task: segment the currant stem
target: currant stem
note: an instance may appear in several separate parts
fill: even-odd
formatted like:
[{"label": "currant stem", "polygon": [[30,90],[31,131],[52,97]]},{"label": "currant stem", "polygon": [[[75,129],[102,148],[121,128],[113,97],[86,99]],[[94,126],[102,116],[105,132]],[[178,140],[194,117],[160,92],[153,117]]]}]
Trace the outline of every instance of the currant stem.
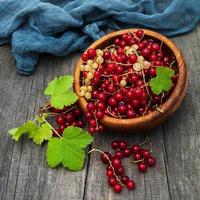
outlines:
[{"label": "currant stem", "polygon": [[137,51],[135,49],[134,52],[135,53],[138,58],[139,56],[139,55]]},{"label": "currant stem", "polygon": [[124,76],[126,76],[130,74],[135,74],[132,72],[129,72],[119,75],[119,77]]},{"label": "currant stem", "polygon": [[163,41],[161,41],[160,47],[159,51],[161,51],[163,45]]},{"label": "currant stem", "polygon": [[63,138],[51,125],[43,116],[42,118],[47,124],[55,133],[59,138]]},{"label": "currant stem", "polygon": [[49,114],[48,112],[45,114],[48,114],[48,116],[55,116],[62,115],[66,114],[75,108],[76,108],[76,106],[72,106],[72,107],[65,111],[61,113],[50,112]]},{"label": "currant stem", "polygon": [[154,101],[148,89],[146,81],[144,71],[142,66],[142,75],[144,83],[145,88],[148,94],[148,96],[149,96],[151,101]]},{"label": "currant stem", "polygon": [[162,113],[164,113],[164,112],[161,108],[157,107],[156,106],[156,110]]},{"label": "currant stem", "polygon": [[114,167],[112,165],[111,161],[106,154],[102,151],[98,149],[92,148],[94,149],[92,149],[87,153],[89,154],[93,152],[98,152],[103,154],[107,159],[111,168],[112,168],[114,175],[118,182],[123,186],[125,186],[121,181],[117,175],[116,175]]},{"label": "currant stem", "polygon": [[173,64],[177,61],[174,60],[170,65],[170,68],[172,68]]},{"label": "currant stem", "polygon": [[143,158],[139,160],[134,161],[136,160],[132,161],[129,162],[133,163],[137,163],[145,161],[144,160],[144,158]]},{"label": "currant stem", "polygon": [[145,83],[142,87],[143,88],[149,85],[149,82]]},{"label": "currant stem", "polygon": [[148,143],[149,143],[150,149],[150,153],[154,152],[153,151],[153,146],[152,142],[151,142],[149,137],[147,136],[146,135],[147,139]]},{"label": "currant stem", "polygon": [[145,115],[147,111],[150,106],[151,102],[151,100],[150,98],[148,105],[147,105],[143,114],[144,115]]},{"label": "currant stem", "polygon": [[147,136],[146,136],[144,141],[138,144],[138,146],[142,146],[147,143]]},{"label": "currant stem", "polygon": [[44,105],[41,107],[40,108],[38,112],[42,112],[44,110],[48,109],[52,107],[50,104],[50,100],[48,100],[48,102]]},{"label": "currant stem", "polygon": [[112,77],[112,75],[106,75],[102,74],[100,75],[107,78]]},{"label": "currant stem", "polygon": [[108,46],[107,47],[103,49],[103,51],[108,49],[112,47],[119,47],[113,44],[112,45]]},{"label": "currant stem", "polygon": [[113,63],[125,66],[130,66],[134,64],[130,64],[120,63],[113,61],[105,61],[108,63]]},{"label": "currant stem", "polygon": [[58,113],[48,112],[42,112],[48,115],[48,117],[53,117],[59,115]]},{"label": "currant stem", "polygon": [[121,118],[118,116],[114,115],[110,112],[109,108],[107,108],[107,112],[112,116],[116,118]]},{"label": "currant stem", "polygon": [[94,118],[96,122],[96,131],[98,131],[98,127],[99,125],[98,121],[94,112],[92,112]]},{"label": "currant stem", "polygon": [[161,100],[161,104],[162,106],[164,96],[164,92],[162,92]]}]

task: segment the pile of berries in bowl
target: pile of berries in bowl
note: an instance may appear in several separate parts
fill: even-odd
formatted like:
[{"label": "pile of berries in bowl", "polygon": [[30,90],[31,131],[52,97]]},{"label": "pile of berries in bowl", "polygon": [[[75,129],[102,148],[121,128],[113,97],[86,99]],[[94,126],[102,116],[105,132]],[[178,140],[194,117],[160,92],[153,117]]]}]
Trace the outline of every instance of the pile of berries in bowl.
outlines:
[{"label": "pile of berries in bowl", "polygon": [[120,130],[128,130],[135,131],[148,129],[160,124],[176,111],[183,99],[185,95],[187,87],[187,72],[184,59],[180,52],[173,42],[161,34],[148,30],[128,29],[111,33],[94,42],[82,55],[77,65],[75,73],[75,81],[74,88],[79,97],[79,104],[85,113],[89,126],[89,132],[93,133],[97,131],[102,132],[105,126],[109,128]]}]

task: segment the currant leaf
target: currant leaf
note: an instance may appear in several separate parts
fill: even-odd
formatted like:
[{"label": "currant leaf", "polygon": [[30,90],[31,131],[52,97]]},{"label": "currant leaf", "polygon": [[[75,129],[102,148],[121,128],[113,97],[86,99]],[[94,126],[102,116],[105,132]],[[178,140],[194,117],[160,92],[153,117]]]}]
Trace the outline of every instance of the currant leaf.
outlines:
[{"label": "currant leaf", "polygon": [[174,75],[175,71],[172,69],[161,66],[161,67],[156,68],[157,76],[164,77],[166,77],[170,78]]},{"label": "currant leaf", "polygon": [[69,144],[73,145],[79,149],[80,148],[84,148],[93,141],[93,137],[87,132],[80,128],[72,126],[70,126],[64,130],[62,136],[66,139],[67,139]]},{"label": "currant leaf", "polygon": [[70,91],[68,91],[64,93],[59,95],[52,96],[51,101],[51,105],[56,108],[61,109],[63,109],[65,105],[66,106],[69,106],[73,104],[77,101],[78,97],[77,96],[74,92]]},{"label": "currant leaf", "polygon": [[44,92],[45,95],[49,95],[53,96],[54,95],[58,95],[64,93],[69,90],[72,86],[73,80],[73,76],[69,75],[64,75],[66,76],[63,76],[56,78],[48,84],[48,85]]},{"label": "currant leaf", "polygon": [[85,155],[84,148],[88,145],[93,141],[93,137],[87,132],[82,129],[77,127],[70,126],[64,130],[62,138],[51,138],[48,143],[47,147],[46,154],[47,161],[49,166],[53,168],[61,164],[65,167],[71,170],[77,171],[82,169],[84,163]]},{"label": "currant leaf", "polygon": [[26,122],[28,123],[23,124],[23,125],[16,128],[14,128],[8,131],[8,132],[12,137],[15,141],[18,141],[23,134],[28,133],[37,129],[38,129],[38,126],[34,123],[31,121]]},{"label": "currant leaf", "polygon": [[73,76],[67,75],[57,78],[50,82],[48,86],[44,92],[45,95],[49,95],[51,96],[51,100],[50,101],[52,106],[59,109],[63,109],[65,105],[66,106],[69,106],[77,101],[78,98],[76,94],[73,92],[69,90],[72,86],[73,80]]},{"label": "currant leaf", "polygon": [[171,79],[175,72],[173,69],[171,69],[164,67],[160,66],[162,67],[157,67],[156,70],[157,75],[156,77],[151,79],[150,82],[151,89],[154,94],[159,95],[164,91],[167,92],[172,88],[173,84]]},{"label": "currant leaf", "polygon": [[37,129],[29,132],[28,137],[33,139],[33,141],[37,144],[41,145],[44,140],[49,140],[52,136],[52,131],[50,127],[49,128],[48,124],[44,123]]}]

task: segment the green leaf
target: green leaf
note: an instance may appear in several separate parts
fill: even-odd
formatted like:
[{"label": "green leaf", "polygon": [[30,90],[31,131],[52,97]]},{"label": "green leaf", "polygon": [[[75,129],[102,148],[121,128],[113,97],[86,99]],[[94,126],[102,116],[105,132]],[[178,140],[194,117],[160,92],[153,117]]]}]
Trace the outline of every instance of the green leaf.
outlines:
[{"label": "green leaf", "polygon": [[76,94],[73,92],[69,90],[72,86],[73,80],[73,76],[66,75],[58,78],[57,78],[50,82],[48,86],[44,92],[45,95],[49,95],[51,96],[51,100],[50,101],[52,106],[59,109],[63,109],[65,105],[66,106],[69,106],[76,102],[78,98]]},{"label": "green leaf", "polygon": [[76,146],[77,146],[78,150],[80,148],[84,148],[93,141],[93,137],[87,132],[80,128],[72,126],[69,126],[68,128],[64,130],[62,136],[66,139],[67,139],[69,144]]},{"label": "green leaf", "polygon": [[49,140],[52,136],[52,131],[50,127],[47,125],[49,124],[43,123],[38,129],[34,130],[29,133],[29,138],[32,138],[35,143],[41,145],[44,140]]},{"label": "green leaf", "polygon": [[156,68],[157,76],[162,77],[166,77],[171,78],[174,74],[176,72],[172,69],[166,67],[160,66],[162,67],[158,67]]},{"label": "green leaf", "polygon": [[61,164],[65,167],[76,171],[82,169],[84,162],[85,157],[85,153],[83,149],[93,141],[93,137],[87,132],[80,128],[71,126],[64,130],[62,138],[51,138],[48,143],[46,154],[48,165],[53,168]]},{"label": "green leaf", "polygon": [[9,130],[8,132],[12,137],[15,141],[18,141],[23,134],[28,133],[31,131],[35,131],[34,130],[38,129],[38,126],[31,121],[26,122],[28,123],[23,124],[23,125],[13,129]]},{"label": "green leaf", "polygon": [[59,95],[52,96],[51,101],[51,105],[56,108],[61,109],[63,109],[65,105],[66,106],[69,106],[75,103],[78,99],[77,95],[75,93],[71,91],[68,91],[64,93]]},{"label": "green leaf", "polygon": [[73,76],[69,75],[66,75],[58,78],[56,78],[48,84],[48,86],[44,92],[45,95],[58,95],[64,93],[69,90],[72,86],[73,80]]},{"label": "green leaf", "polygon": [[167,92],[172,88],[173,84],[171,79],[175,72],[174,70],[164,67],[161,66],[161,67],[156,68],[157,75],[156,77],[151,79],[150,82],[151,90],[152,90],[154,94],[159,95],[164,91]]},{"label": "green leaf", "polygon": [[57,166],[62,162],[63,158],[63,143],[62,139],[61,139],[54,137],[50,139],[47,146],[46,155],[47,160],[48,164],[51,168],[53,168]]}]

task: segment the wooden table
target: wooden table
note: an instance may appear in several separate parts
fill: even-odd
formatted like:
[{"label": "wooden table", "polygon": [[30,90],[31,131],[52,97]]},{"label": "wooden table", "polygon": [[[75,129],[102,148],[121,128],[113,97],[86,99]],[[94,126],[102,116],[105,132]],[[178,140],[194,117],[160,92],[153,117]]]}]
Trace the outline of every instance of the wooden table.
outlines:
[{"label": "wooden table", "polygon": [[[194,31],[185,35],[174,37],[172,39],[182,51],[186,60],[189,73],[189,87],[187,95],[180,108],[173,117],[161,126],[147,132],[154,145],[153,153],[157,159],[157,166],[144,174],[138,172],[136,166],[126,160],[126,173],[136,181],[136,188],[134,192],[130,192],[125,190],[119,195],[114,193],[108,186],[105,174],[105,168],[99,159],[99,154],[94,153],[88,157],[83,170],[78,172],[70,172],[63,168],[51,169],[48,167],[45,159],[45,145],[41,148],[25,138],[16,144],[7,133],[7,130],[22,124],[28,119],[32,119],[38,107],[42,105],[46,100],[43,94],[43,90],[54,77],[65,74],[73,73],[74,67],[79,55],[74,55],[61,58],[55,57],[48,55],[42,55],[38,67],[33,75],[28,77],[19,75],[15,69],[15,63],[11,53],[11,46],[6,46],[0,47],[0,135],[0,199],[5,200],[21,199],[28,200],[111,200],[166,200],[170,199],[177,200],[195,200],[200,199],[200,135],[200,46],[200,25]],[[110,142],[114,139],[126,139],[130,145],[143,140],[145,134],[139,134],[135,133],[127,135],[125,131],[120,134],[107,132],[103,135],[95,135],[93,146],[99,149],[111,151]]]}]

